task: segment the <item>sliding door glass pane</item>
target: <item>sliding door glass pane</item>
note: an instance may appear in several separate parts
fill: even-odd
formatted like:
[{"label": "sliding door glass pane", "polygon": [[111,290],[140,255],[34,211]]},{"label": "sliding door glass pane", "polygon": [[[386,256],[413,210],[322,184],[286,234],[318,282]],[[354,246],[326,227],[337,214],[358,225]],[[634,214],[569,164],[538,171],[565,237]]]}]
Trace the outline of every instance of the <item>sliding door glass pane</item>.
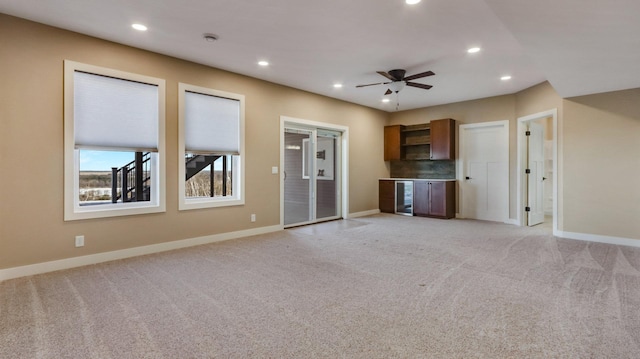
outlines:
[{"label": "sliding door glass pane", "polygon": [[311,194],[312,189],[310,177],[310,170],[312,166],[309,160],[310,156],[310,144],[309,140],[311,135],[310,131],[292,129],[286,129],[284,136],[285,143],[284,168],[284,224],[289,225],[308,222],[312,220]]},{"label": "sliding door glass pane", "polygon": [[316,157],[316,167],[315,171],[316,177],[317,194],[316,201],[316,218],[318,219],[334,217],[338,216],[338,206],[339,176],[337,162],[338,158],[338,139],[339,133],[334,133],[322,131],[318,131],[317,140]]}]

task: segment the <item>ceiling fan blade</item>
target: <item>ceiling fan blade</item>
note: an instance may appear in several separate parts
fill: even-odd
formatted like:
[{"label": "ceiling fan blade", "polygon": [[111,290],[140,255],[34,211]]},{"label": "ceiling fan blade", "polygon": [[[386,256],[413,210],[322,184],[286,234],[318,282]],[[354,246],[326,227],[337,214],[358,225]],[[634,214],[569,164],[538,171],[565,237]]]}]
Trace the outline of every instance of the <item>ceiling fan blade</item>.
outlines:
[{"label": "ceiling fan blade", "polygon": [[358,88],[377,85],[384,84],[381,82],[379,83],[366,84],[362,85],[357,85],[356,88]]},{"label": "ceiling fan blade", "polygon": [[412,80],[429,76],[435,75],[435,73],[431,71],[426,71],[428,72],[425,72],[409,76],[404,78],[405,81],[409,81]]},{"label": "ceiling fan blade", "polygon": [[392,81],[396,81],[396,79],[386,72],[382,71],[377,71],[377,73],[383,76]]},{"label": "ceiling fan blade", "polygon": [[429,89],[433,87],[433,86],[425,84],[418,83],[412,82],[406,82],[406,85],[409,86],[424,89],[428,90]]},{"label": "ceiling fan blade", "polygon": [[389,89],[388,88],[384,95],[387,95],[392,94],[392,91]]}]

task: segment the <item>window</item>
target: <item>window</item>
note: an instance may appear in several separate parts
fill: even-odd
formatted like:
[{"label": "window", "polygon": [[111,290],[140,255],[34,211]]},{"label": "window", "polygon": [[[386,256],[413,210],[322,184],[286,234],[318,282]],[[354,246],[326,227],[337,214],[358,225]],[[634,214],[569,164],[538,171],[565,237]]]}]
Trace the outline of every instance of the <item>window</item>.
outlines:
[{"label": "window", "polygon": [[164,80],[65,60],[64,128],[65,185],[64,192],[65,220],[73,220],[161,212],[165,211],[164,164],[164,105],[165,85]]},{"label": "window", "polygon": [[242,159],[244,148],[244,96],[180,83],[179,88],[179,105],[180,109],[179,120],[179,210],[238,205],[244,204],[243,190],[244,186],[244,165]]}]

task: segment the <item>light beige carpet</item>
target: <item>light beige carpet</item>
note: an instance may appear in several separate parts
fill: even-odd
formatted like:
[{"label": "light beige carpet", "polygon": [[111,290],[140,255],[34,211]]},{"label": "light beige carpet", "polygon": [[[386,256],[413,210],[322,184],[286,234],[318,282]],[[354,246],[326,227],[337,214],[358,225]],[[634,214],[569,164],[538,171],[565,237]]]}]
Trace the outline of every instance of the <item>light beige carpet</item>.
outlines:
[{"label": "light beige carpet", "polygon": [[388,215],[375,216],[297,228],[287,231],[2,282],[0,286],[0,358],[548,358],[640,358],[640,249],[634,248],[557,239],[538,229],[466,220],[441,220]]}]

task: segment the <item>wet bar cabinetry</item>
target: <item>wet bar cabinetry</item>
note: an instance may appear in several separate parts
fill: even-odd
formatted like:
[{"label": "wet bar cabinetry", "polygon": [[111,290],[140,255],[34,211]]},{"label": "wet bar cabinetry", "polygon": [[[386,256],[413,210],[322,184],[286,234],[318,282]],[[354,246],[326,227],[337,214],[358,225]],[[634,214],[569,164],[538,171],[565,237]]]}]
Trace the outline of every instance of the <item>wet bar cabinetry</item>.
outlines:
[{"label": "wet bar cabinetry", "polygon": [[406,179],[391,179],[379,179],[379,207],[381,212],[388,213],[398,213],[397,209],[397,205],[402,199],[397,197],[396,182],[401,182],[403,183],[412,182],[413,192],[412,215],[419,216],[441,218],[447,219],[455,217],[455,180]]},{"label": "wet bar cabinetry", "polygon": [[451,119],[432,120],[431,123],[406,126],[402,125],[385,126],[384,133],[384,161],[401,160],[451,160],[455,159],[455,121]]}]

